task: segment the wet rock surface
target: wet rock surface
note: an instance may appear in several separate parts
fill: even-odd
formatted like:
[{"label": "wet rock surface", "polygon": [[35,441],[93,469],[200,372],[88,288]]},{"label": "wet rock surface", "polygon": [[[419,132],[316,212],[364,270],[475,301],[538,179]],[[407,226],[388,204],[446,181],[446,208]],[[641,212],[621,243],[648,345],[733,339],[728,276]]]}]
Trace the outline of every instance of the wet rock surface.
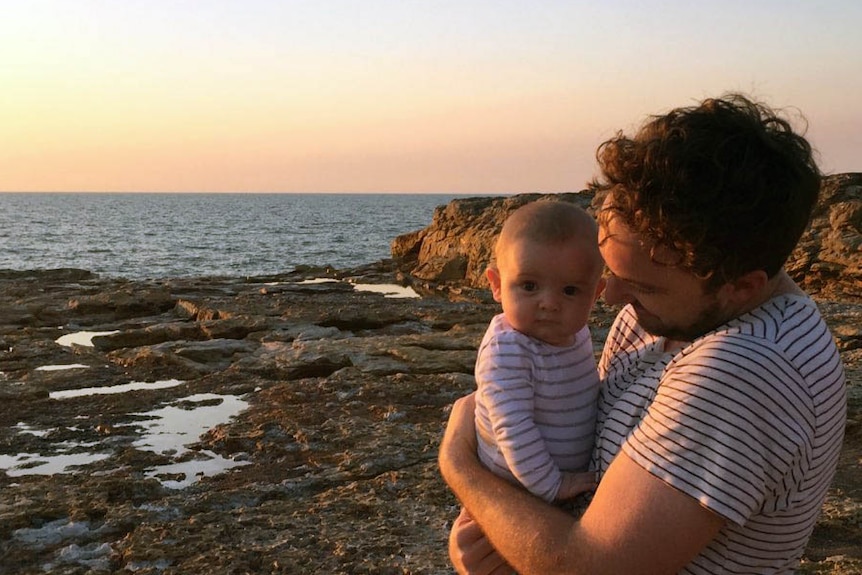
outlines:
[{"label": "wet rock surface", "polygon": [[[467,283],[414,277],[404,256],[354,270],[300,269],[280,276],[255,278],[185,278],[135,282],[101,278],[82,270],[0,271],[0,513],[0,573],[155,573],[450,574],[444,543],[458,506],[437,473],[436,450],[452,400],[472,390],[474,353],[488,321],[498,308],[481,289]],[[862,301],[831,269],[832,276],[808,282],[833,331],[847,369],[850,416],[841,464],[801,572],[846,574],[862,570]],[[425,297],[401,299],[355,289],[353,284],[394,284],[410,281]],[[600,303],[593,317],[593,336],[597,354],[616,311]],[[153,429],[154,424],[171,417],[190,427],[188,436]],[[60,337],[90,331],[90,345],[56,343]],[[209,419],[194,426],[201,413]]]},{"label": "wet rock surface", "polygon": [[[345,281],[302,283],[332,273],[314,269],[268,279],[197,278],[144,282],[103,279],[81,272],[61,270],[0,276],[0,456],[7,458],[5,473],[0,472],[0,573],[447,573],[444,542],[455,504],[436,472],[436,447],[451,401],[471,389],[475,347],[495,306],[480,302],[394,298],[356,289]],[[158,410],[172,409],[193,419],[203,407],[217,408],[232,401],[243,401],[242,411],[161,452],[141,446],[147,425]],[[383,264],[359,270],[359,282],[394,283],[394,271]],[[92,345],[59,345],[60,336],[89,331]],[[123,393],[98,393],[122,385],[137,388]],[[85,464],[48,474],[65,464]]]}]

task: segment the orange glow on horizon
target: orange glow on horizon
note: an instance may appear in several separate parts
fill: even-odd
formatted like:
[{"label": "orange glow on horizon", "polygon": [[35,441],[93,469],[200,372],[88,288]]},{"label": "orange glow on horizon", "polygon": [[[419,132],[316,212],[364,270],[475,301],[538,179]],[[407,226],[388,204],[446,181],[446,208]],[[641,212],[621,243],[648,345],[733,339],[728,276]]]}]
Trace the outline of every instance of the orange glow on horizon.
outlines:
[{"label": "orange glow on horizon", "polygon": [[[648,115],[731,90],[747,91],[777,107],[797,106],[812,124],[809,133],[827,171],[858,171],[860,109],[852,98],[862,91],[862,77],[845,72],[862,61],[862,40],[853,27],[854,15],[862,18],[862,4],[842,3],[840,11],[802,5],[783,8],[783,29],[775,34],[772,11],[754,5],[743,16],[732,8],[718,14],[704,6],[673,0],[666,13],[641,5],[550,3],[535,7],[489,2],[391,3],[369,0],[360,9],[353,2],[334,0],[327,10],[315,4],[252,0],[240,6],[218,2],[204,11],[164,0],[131,5],[102,3],[92,12],[59,0],[11,5],[0,22],[0,122],[4,139],[0,151],[0,191],[317,191],[498,193],[576,191],[593,175],[595,146],[619,129],[628,131]],[[787,39],[799,36],[807,38],[803,51]],[[699,53],[698,60],[680,59],[686,52]]]}]

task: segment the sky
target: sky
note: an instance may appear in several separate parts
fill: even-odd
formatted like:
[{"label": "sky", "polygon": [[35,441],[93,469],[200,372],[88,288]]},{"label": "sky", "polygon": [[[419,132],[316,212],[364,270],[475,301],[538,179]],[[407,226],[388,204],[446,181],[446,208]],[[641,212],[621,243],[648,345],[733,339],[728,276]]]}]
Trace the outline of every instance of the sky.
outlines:
[{"label": "sky", "polygon": [[862,171],[862,33],[862,1],[732,0],[694,2],[687,0],[167,0],[0,0],[0,191],[300,192],[505,193],[578,191],[595,173],[595,148],[618,131],[634,131],[646,117],[734,90],[786,111],[816,148],[826,173]]}]

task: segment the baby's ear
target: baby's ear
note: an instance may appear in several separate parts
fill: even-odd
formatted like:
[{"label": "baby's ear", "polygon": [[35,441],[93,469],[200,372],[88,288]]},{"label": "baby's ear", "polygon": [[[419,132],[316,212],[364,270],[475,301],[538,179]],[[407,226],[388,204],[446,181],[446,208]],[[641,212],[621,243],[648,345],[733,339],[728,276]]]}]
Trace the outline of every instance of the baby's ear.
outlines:
[{"label": "baby's ear", "polygon": [[599,296],[601,295],[605,288],[607,284],[606,277],[603,276],[599,278],[594,296],[594,302],[598,300]]},{"label": "baby's ear", "polygon": [[501,280],[499,272],[497,268],[490,265],[486,270],[486,276],[490,285],[493,297],[495,301],[500,302],[501,300]]}]

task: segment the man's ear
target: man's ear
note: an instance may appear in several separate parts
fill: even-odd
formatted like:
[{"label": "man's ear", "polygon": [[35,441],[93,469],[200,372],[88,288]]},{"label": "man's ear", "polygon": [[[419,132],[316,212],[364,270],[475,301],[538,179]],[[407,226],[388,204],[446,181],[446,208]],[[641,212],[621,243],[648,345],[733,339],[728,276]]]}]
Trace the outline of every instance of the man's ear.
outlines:
[{"label": "man's ear", "polygon": [[494,267],[488,267],[486,270],[486,276],[489,282],[494,300],[501,303],[501,278],[498,269]]},{"label": "man's ear", "polygon": [[763,298],[765,289],[769,280],[765,271],[761,270],[755,270],[746,273],[722,286],[719,290],[719,296],[729,303],[732,307],[745,309],[750,307],[752,304],[759,305]]}]

